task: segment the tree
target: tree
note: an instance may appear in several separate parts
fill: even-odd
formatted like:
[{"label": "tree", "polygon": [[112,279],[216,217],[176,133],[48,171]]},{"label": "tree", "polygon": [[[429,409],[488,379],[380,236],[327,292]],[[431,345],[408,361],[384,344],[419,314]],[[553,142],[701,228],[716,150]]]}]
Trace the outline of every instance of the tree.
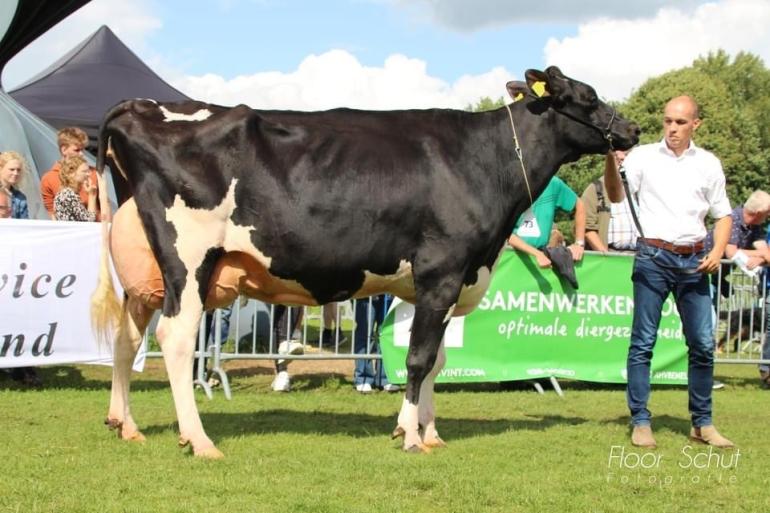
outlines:
[{"label": "tree", "polygon": [[497,100],[493,100],[489,97],[483,97],[479,100],[475,106],[471,105],[466,106],[465,110],[475,112],[481,112],[493,110],[497,109],[505,105],[505,101],[503,96],[500,96]]}]

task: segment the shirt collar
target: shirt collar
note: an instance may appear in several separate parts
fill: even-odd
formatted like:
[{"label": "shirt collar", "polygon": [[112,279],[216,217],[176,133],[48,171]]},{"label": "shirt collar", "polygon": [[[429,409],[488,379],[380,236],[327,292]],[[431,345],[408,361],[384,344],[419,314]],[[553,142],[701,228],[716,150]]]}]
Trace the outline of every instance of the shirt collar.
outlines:
[{"label": "shirt collar", "polygon": [[699,148],[694,142],[695,141],[691,140],[687,149],[683,152],[681,156],[677,157],[668,147],[665,141],[665,137],[659,141],[658,146],[658,151],[668,156],[676,158],[682,158],[686,156],[694,156]]}]

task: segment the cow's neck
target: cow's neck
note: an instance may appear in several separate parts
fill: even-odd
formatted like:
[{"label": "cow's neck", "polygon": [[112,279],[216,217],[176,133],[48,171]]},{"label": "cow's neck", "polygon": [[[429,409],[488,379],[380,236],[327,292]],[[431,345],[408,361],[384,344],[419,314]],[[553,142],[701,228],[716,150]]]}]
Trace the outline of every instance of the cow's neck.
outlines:
[{"label": "cow's neck", "polygon": [[[521,150],[524,166],[514,157],[505,171],[511,176],[506,181],[510,202],[507,214],[507,223],[506,230],[510,232],[519,216],[526,210],[545,188],[562,164],[576,159],[575,150],[567,145],[564,137],[559,137],[558,114],[551,109],[538,110],[537,105],[532,102],[521,101],[510,106]],[[512,155],[514,144],[511,123],[507,110],[503,108],[498,111],[502,155]]]}]

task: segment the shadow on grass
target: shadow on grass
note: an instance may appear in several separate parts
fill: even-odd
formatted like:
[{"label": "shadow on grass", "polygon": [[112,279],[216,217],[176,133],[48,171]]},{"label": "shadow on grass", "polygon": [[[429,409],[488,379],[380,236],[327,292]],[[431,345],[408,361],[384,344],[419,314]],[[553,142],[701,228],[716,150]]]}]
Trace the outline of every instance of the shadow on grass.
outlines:
[{"label": "shadow on grass", "polygon": [[[111,390],[111,374],[105,374],[105,379],[87,377],[80,368],[72,366],[37,367],[37,374],[41,382],[39,386],[31,386],[16,382],[5,372],[0,372],[0,390],[9,390],[29,392],[48,389],[74,389],[86,391]],[[135,379],[131,381],[131,391],[148,391],[168,388],[168,383],[165,378],[151,379]]]},{"label": "shadow on grass", "polygon": [[[676,434],[683,434],[688,435],[690,431],[691,425],[689,418],[683,417],[673,417],[669,415],[661,415],[653,417],[652,421],[653,431],[657,433],[667,431]],[[601,424],[608,424],[619,425],[628,427],[629,437],[632,428],[630,422],[630,415],[625,415],[613,419],[602,421]]]},{"label": "shadow on grass", "polygon": [[[342,435],[357,438],[365,438],[390,434],[396,425],[396,415],[378,415],[355,413],[315,412],[279,409],[247,413],[205,413],[200,416],[208,434],[216,439],[229,438],[252,434],[279,434],[284,433],[305,434]],[[567,417],[559,415],[545,415],[543,416],[531,416],[525,419],[479,419],[437,418],[437,424],[442,435],[448,439],[458,439],[498,434],[513,430],[544,431],[555,426],[584,424],[588,420],[581,417]],[[147,435],[157,434],[177,429],[176,424],[156,424],[141,429]]]}]

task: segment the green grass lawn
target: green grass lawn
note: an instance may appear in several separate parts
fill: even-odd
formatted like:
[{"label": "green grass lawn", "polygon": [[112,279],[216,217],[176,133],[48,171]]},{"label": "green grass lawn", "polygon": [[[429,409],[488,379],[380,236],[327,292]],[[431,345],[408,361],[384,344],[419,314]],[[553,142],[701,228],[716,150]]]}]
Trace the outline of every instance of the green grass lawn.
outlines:
[{"label": "green grass lawn", "polygon": [[[728,385],[714,394],[718,429],[738,443],[738,451],[714,451],[688,442],[687,394],[683,387],[655,387],[651,403],[659,448],[654,451],[635,450],[628,443],[628,420],[623,387],[564,382],[565,398],[550,392],[541,397],[529,388],[501,392],[495,384],[437,387],[438,429],[450,447],[424,455],[404,454],[390,437],[402,397],[379,392],[365,397],[354,392],[347,375],[312,373],[295,376],[291,394],[269,392],[271,376],[266,367],[233,371],[233,401],[226,401],[219,391],[211,402],[200,392],[195,393],[207,432],[227,457],[221,461],[200,461],[178,447],[173,404],[160,361],[153,360],[146,372],[134,376],[133,412],[148,440],[141,445],[121,442],[101,424],[108,406],[110,369],[98,367],[59,367],[41,370],[44,386],[34,391],[21,388],[6,377],[0,377],[0,452],[4,467],[0,483],[0,512],[253,512],[557,512],[705,512],[768,512],[769,392],[758,389],[755,366],[717,366],[717,377]],[[651,469],[632,468],[641,458]]]}]

